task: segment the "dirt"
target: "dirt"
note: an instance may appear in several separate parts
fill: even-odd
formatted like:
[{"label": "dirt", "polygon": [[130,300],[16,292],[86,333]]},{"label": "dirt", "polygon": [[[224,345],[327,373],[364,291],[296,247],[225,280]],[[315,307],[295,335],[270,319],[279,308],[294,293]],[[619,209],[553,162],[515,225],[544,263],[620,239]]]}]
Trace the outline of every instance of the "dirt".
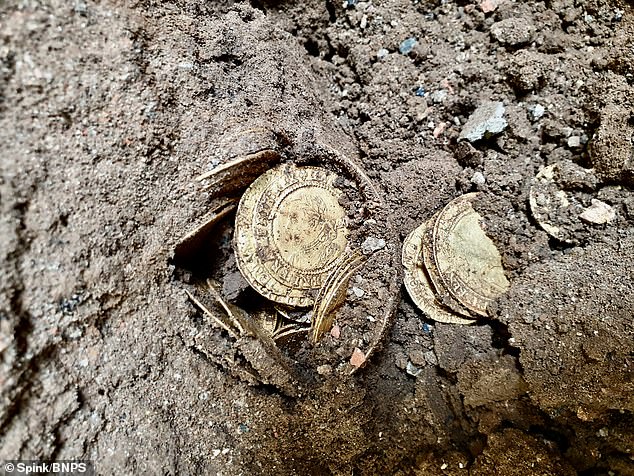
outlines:
[{"label": "dirt", "polygon": [[[107,2],[7,1],[0,6],[0,359],[0,459],[92,459],[99,474],[441,474],[634,475],[634,292],[634,143],[634,9],[620,1],[424,1],[199,2]],[[207,319],[184,294],[202,275],[216,276],[229,301],[245,307],[256,297],[241,279],[231,254],[231,221],[216,236],[218,266],[191,272],[173,254],[181,239],[201,221],[217,200],[194,179],[254,145],[238,131],[261,127],[274,131],[257,144],[280,149],[283,161],[327,163],[346,177],[347,207],[359,244],[368,236],[387,243],[350,282],[365,294],[351,292],[336,317],[341,337],[330,334],[323,346],[279,354],[296,375],[291,379],[257,338],[235,339]],[[511,289],[473,326],[444,325],[427,320],[400,287],[399,248],[404,236],[458,195],[483,191],[475,206],[483,218],[483,227],[500,250]],[[535,175],[544,167],[558,162],[571,170],[595,168],[592,183],[577,182],[573,173],[559,184],[585,209],[596,199],[610,206],[616,215],[606,223],[565,224],[576,239],[567,243],[545,233],[531,212],[528,197]],[[492,101],[503,103],[505,119],[472,143],[459,137],[477,107]],[[343,371],[355,349],[373,342],[381,337],[375,352],[355,375]],[[360,166],[372,181],[380,200],[363,190],[338,158],[344,156]]]}]

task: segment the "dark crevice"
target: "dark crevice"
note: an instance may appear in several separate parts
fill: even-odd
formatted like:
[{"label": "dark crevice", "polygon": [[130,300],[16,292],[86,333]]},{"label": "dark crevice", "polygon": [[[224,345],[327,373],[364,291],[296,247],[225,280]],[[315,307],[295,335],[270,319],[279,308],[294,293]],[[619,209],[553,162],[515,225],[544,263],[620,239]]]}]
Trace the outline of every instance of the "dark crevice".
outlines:
[{"label": "dark crevice", "polygon": [[570,447],[570,436],[565,434],[563,429],[559,429],[552,425],[548,427],[540,426],[533,426],[529,427],[529,433],[538,438],[554,442],[560,450],[563,455]]},{"label": "dark crevice", "polygon": [[457,373],[455,372],[451,372],[445,369],[439,365],[438,365],[434,368],[436,368],[436,372],[439,378],[446,380],[446,381],[451,383],[451,385],[457,385],[458,379]]},{"label": "dark crevice", "polygon": [[318,43],[314,40],[314,39],[310,38],[304,42],[304,47],[310,56],[317,57],[317,59],[320,55],[320,52]]},{"label": "dark crevice", "polygon": [[[520,349],[510,344],[509,341],[512,337],[512,335],[507,324],[497,320],[490,320],[488,323],[492,331],[492,345],[494,348],[502,350],[504,354],[511,355],[517,358],[520,356]],[[520,365],[518,359],[518,366]]]},{"label": "dark crevice", "polygon": [[337,19],[336,8],[335,4],[333,0],[326,0],[326,8],[328,12],[329,16],[329,22],[331,23],[335,23]]}]

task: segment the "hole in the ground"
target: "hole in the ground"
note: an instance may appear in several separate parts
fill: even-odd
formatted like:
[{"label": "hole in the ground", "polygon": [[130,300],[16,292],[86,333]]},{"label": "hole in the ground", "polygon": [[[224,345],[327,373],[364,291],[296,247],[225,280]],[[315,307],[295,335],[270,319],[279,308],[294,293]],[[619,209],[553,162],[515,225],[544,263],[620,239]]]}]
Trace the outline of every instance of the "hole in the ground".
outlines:
[{"label": "hole in the ground", "polygon": [[304,47],[306,50],[311,56],[318,57],[320,56],[320,52],[318,43],[313,39],[308,38],[304,44]]}]

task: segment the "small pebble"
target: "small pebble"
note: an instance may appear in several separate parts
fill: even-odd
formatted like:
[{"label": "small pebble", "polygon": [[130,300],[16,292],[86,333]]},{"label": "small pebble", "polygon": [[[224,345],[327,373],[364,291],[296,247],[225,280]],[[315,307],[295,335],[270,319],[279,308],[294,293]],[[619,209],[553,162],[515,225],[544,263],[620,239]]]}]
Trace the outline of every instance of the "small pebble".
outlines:
[{"label": "small pebble", "polygon": [[367,15],[363,15],[363,16],[360,22],[360,27],[361,29],[365,29],[367,27],[367,23],[368,19],[367,20]]},{"label": "small pebble", "polygon": [[570,136],[567,141],[568,146],[571,148],[579,148],[581,144],[581,137],[579,136]]},{"label": "small pebble", "polygon": [[194,67],[194,63],[190,62],[182,62],[178,64],[178,68],[184,70],[192,70]]},{"label": "small pebble", "polygon": [[610,222],[615,218],[616,214],[612,207],[604,202],[596,199],[592,199],[591,206],[586,208],[584,212],[580,214],[580,218],[588,223],[597,224],[604,224]]},{"label": "small pebble", "polygon": [[618,9],[619,8],[615,9],[614,17],[613,17],[612,21],[619,22],[621,21],[623,16],[624,10]]},{"label": "small pebble", "polygon": [[358,348],[355,348],[351,356],[350,363],[353,366],[358,368],[362,366],[365,362],[366,358],[364,353]]},{"label": "small pebble", "polygon": [[481,139],[490,137],[501,132],[509,125],[504,117],[505,108],[502,102],[486,102],[480,106],[473,112],[464,125],[460,134],[460,139],[465,139],[471,142],[475,142]]},{"label": "small pebble", "polygon": [[434,91],[430,96],[430,98],[433,103],[437,103],[438,104],[444,102],[448,95],[447,91],[443,89],[440,90],[436,91]]},{"label": "small pebble", "polygon": [[429,363],[429,364],[433,366],[438,365],[438,362],[436,354],[432,351],[428,351],[424,353],[425,360]]},{"label": "small pebble", "polygon": [[352,287],[352,291],[357,298],[360,298],[364,296],[364,290],[358,287]]},{"label": "small pebble", "polygon": [[317,370],[318,374],[323,375],[328,375],[332,373],[332,367],[329,365],[325,364],[317,367]]},{"label": "small pebble", "polygon": [[443,134],[443,133],[446,128],[450,123],[446,122],[442,122],[434,129],[433,134],[433,136],[436,138]]},{"label": "small pebble", "polygon": [[361,245],[362,252],[365,254],[369,254],[384,248],[386,244],[385,240],[383,239],[372,237],[368,237]]},{"label": "small pebble", "polygon": [[378,59],[382,59],[386,57],[389,53],[388,49],[382,48],[380,49],[379,49],[376,55]]},{"label": "small pebble", "polygon": [[418,41],[414,38],[412,37],[405,40],[400,44],[399,49],[400,53],[406,55],[410,53],[416,45]]},{"label": "small pebble", "polygon": [[486,180],[484,176],[481,172],[477,171],[473,175],[470,180],[471,182],[472,183],[478,186],[483,186],[486,182]]},{"label": "small pebble", "polygon": [[150,101],[146,106],[146,107],[144,112],[146,117],[150,119],[154,119],[156,116],[156,107],[158,103],[155,101]]},{"label": "small pebble", "polygon": [[411,350],[408,354],[409,360],[412,364],[420,368],[421,367],[426,365],[427,363],[424,354],[421,350]]},{"label": "small pebble", "polygon": [[333,338],[338,339],[339,339],[341,333],[341,329],[339,325],[335,324],[332,328],[330,333]]},{"label": "small pebble", "polygon": [[517,18],[508,18],[495,23],[491,27],[491,34],[499,43],[513,46],[517,46],[531,42],[535,33],[535,27],[529,19],[516,17]]},{"label": "small pebble", "polygon": [[544,116],[545,112],[545,107],[540,104],[536,104],[534,105],[529,107],[528,109],[530,114],[533,121],[536,121],[540,119]]},{"label": "small pebble", "polygon": [[499,0],[482,0],[479,5],[482,12],[486,14],[495,11],[498,6],[499,2]]},{"label": "small pebble", "polygon": [[88,10],[87,5],[86,3],[82,2],[76,2],[74,8],[73,7],[74,12],[79,14],[83,16],[86,16]]},{"label": "small pebble", "polygon": [[406,373],[414,377],[417,377],[422,371],[422,370],[414,365],[410,362],[408,362],[406,368]]}]

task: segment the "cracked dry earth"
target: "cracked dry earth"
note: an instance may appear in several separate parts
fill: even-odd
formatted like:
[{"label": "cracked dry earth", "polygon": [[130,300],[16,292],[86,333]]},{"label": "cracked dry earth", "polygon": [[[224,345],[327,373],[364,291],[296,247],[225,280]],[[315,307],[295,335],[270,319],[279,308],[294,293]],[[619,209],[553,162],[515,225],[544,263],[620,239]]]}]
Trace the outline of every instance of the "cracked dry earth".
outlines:
[{"label": "cracked dry earth", "polygon": [[[634,15],[631,4],[600,0],[373,1],[131,2],[8,1],[0,3],[0,459],[92,459],[99,474],[532,475],[634,475],[634,202],[633,187]],[[193,178],[226,161],[222,143],[234,124],[269,124],[305,155],[316,142],[332,145],[362,165],[383,196],[400,240],[459,194],[482,191],[475,207],[483,217],[483,227],[500,250],[510,289],[473,327],[435,323],[418,311],[404,291],[385,344],[358,374],[349,378],[318,377],[317,385],[294,396],[243,377],[244,360],[224,331],[209,324],[185,296],[183,272],[174,265],[173,251],[179,240],[206,212],[210,200]],[[606,223],[574,222],[575,244],[563,243],[545,233],[527,206],[532,179],[544,166],[564,162],[573,172],[559,183],[583,208],[600,199],[615,215]],[[502,102],[504,125],[480,138],[460,139],[476,110],[489,101]],[[371,297],[372,277],[354,283]],[[579,179],[581,169],[593,168],[594,180]],[[362,304],[350,297],[350,312]]]}]

